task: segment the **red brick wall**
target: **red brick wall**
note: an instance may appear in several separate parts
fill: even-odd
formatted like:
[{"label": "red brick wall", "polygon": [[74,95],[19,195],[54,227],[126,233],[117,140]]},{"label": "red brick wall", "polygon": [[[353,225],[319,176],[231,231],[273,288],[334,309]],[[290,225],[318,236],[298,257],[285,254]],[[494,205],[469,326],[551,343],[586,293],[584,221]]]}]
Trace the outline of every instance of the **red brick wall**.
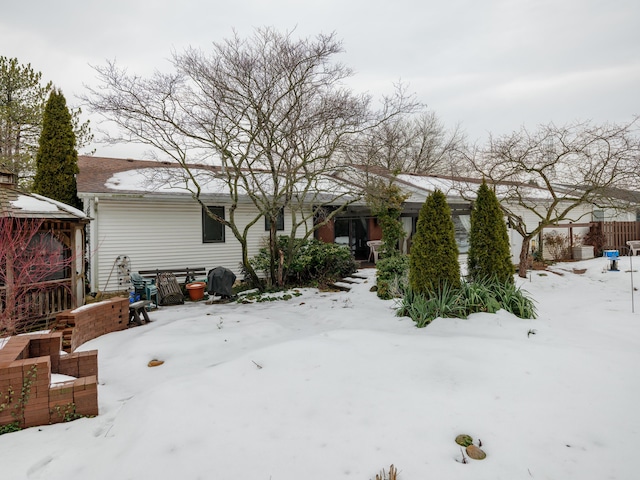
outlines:
[{"label": "red brick wall", "polygon": [[[97,351],[73,352],[82,344],[101,335],[128,328],[129,315],[129,299],[116,297],[111,299],[62,312],[57,317],[52,333],[11,337],[0,351],[0,404],[6,404],[5,408],[0,408],[0,426],[18,421],[24,427],[63,422],[66,415],[72,414],[92,416],[98,414],[98,398],[97,394],[98,366]],[[63,374],[79,378],[64,383],[51,386],[51,373]],[[28,395],[22,396],[23,387],[28,387]],[[60,354],[63,349],[75,353]]]},{"label": "red brick wall", "polygon": [[[98,414],[97,378],[98,371],[97,350],[60,355],[62,344],[62,332],[47,334],[26,335],[17,337],[11,337],[0,351],[0,404],[7,405],[0,409],[0,426],[18,421],[22,427],[27,427],[61,422],[65,420],[65,415],[72,413],[89,416]],[[51,386],[51,373],[57,373],[80,377],[75,380]],[[22,397],[23,386],[28,392]]]},{"label": "red brick wall", "polygon": [[105,334],[128,328],[129,312],[129,302],[127,298],[117,297],[104,301],[86,305],[59,313],[56,318],[56,322],[53,330],[63,332],[63,347],[65,351],[72,352],[84,343]]},{"label": "red brick wall", "polygon": [[333,243],[335,238],[334,220],[330,220],[328,223],[318,228],[315,233],[316,238],[321,241],[325,243]]},{"label": "red brick wall", "polygon": [[382,229],[379,225],[375,217],[370,217],[368,220],[368,234],[369,240],[382,240]]}]

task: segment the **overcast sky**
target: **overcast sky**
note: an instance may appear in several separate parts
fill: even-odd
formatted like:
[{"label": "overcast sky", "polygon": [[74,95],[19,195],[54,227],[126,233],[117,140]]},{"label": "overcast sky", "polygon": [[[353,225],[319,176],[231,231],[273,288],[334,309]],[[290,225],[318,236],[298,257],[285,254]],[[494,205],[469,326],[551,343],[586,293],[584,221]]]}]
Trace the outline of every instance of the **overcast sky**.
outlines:
[{"label": "overcast sky", "polygon": [[[553,121],[557,124],[589,119],[598,122],[627,122],[640,112],[640,0],[627,0],[343,0],[304,1],[285,0],[239,0],[222,2],[201,0],[113,0],[109,1],[33,0],[29,2],[7,1],[0,10],[0,54],[29,64],[63,90],[69,104],[77,107],[85,86],[98,84],[92,65],[104,65],[108,59],[128,68],[130,73],[150,74],[154,69],[169,71],[170,52],[192,46],[208,49],[212,42],[231,37],[233,28],[242,36],[250,36],[256,27],[267,26],[305,36],[335,32],[343,42],[345,53],[339,59],[355,70],[353,84],[357,90],[374,94],[391,93],[394,82],[401,80],[450,127],[459,122],[472,141],[484,142],[489,133],[500,134]],[[140,158],[142,150],[132,146],[108,147],[96,144],[96,155]],[[91,116],[94,132],[98,120]]]}]

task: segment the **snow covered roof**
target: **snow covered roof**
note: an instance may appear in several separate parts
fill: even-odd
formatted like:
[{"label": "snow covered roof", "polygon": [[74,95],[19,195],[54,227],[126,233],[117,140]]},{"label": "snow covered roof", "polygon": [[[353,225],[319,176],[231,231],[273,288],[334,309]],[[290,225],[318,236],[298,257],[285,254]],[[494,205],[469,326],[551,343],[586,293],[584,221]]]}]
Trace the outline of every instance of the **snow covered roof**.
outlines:
[{"label": "snow covered roof", "polygon": [[52,199],[40,195],[23,192],[14,185],[10,184],[2,184],[0,187],[0,216],[18,218],[38,218],[68,220],[89,220],[89,218],[80,210]]},{"label": "snow covered roof", "polygon": [[[150,184],[148,179],[153,177],[152,173],[164,167],[171,167],[171,163],[140,160],[85,156],[78,156],[79,173],[77,177],[78,196],[115,193],[126,194],[126,193],[135,194],[145,193],[154,191],[154,186]],[[173,192],[186,195],[185,190]]]},{"label": "snow covered roof", "polygon": [[[190,197],[189,188],[193,188],[194,182],[177,163],[142,160],[122,159],[99,157],[79,156],[78,161],[80,172],[77,179],[78,195],[82,197],[105,194],[112,195],[151,195],[155,194]],[[230,195],[221,167],[194,165],[189,169],[201,189],[200,193],[205,196]],[[302,194],[316,195],[321,192],[332,198],[348,193],[336,178],[325,176],[315,180],[313,188],[305,190],[308,182],[300,180],[300,190]],[[255,190],[265,187],[267,191],[273,180],[270,173],[254,173]]]}]

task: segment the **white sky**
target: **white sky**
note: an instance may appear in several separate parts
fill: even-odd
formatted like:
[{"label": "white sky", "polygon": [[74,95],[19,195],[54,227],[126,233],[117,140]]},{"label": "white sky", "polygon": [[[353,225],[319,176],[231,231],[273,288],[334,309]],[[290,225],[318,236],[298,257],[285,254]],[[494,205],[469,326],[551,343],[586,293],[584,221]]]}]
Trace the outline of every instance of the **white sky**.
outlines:
[{"label": "white sky", "polygon": [[[255,27],[272,26],[282,31],[294,29],[301,37],[335,31],[344,44],[345,54],[339,59],[355,70],[354,87],[375,94],[391,91],[393,83],[401,79],[450,127],[459,122],[472,140],[485,141],[488,132],[499,134],[552,121],[559,124],[575,120],[626,122],[640,112],[638,88],[640,84],[640,3],[636,0],[508,0],[451,0],[447,2],[429,0],[292,2],[283,0],[220,2],[185,0],[181,2],[126,0],[101,1],[37,0],[30,2],[7,2],[0,16],[0,55],[18,58],[21,63],[28,63],[63,90],[69,104],[77,105],[86,85],[96,85],[96,76],[90,65],[102,65],[114,59],[131,73],[148,74],[155,69],[168,70],[171,51],[195,45],[204,49],[212,42],[230,37],[233,29],[248,37]],[[127,156],[132,147],[108,148],[97,145],[97,155]]]},{"label": "white sky", "polygon": [[[439,318],[421,330],[408,318],[395,317],[393,300],[381,301],[370,289],[375,282],[375,269],[361,270],[350,292],[320,292],[314,289],[300,289],[301,296],[285,301],[207,305],[202,301],[150,311],[152,323],[99,337],[82,345],[79,350],[99,350],[98,417],[0,435],[0,478],[13,480],[112,479],[369,480],[392,463],[399,469],[399,480],[432,479],[489,480],[503,479],[626,480],[637,478],[637,448],[640,438],[640,412],[636,406],[640,390],[640,326],[636,295],[636,313],[632,313],[629,257],[620,258],[620,271],[609,272],[604,258],[553,265],[554,272],[533,272],[530,279],[515,279],[536,300],[538,319],[525,321],[505,312],[472,314],[468,320]],[[455,437],[465,432],[481,443],[487,459],[464,464]],[[164,360],[163,366],[147,368],[151,359]],[[573,269],[586,268],[585,274],[573,274]]]}]

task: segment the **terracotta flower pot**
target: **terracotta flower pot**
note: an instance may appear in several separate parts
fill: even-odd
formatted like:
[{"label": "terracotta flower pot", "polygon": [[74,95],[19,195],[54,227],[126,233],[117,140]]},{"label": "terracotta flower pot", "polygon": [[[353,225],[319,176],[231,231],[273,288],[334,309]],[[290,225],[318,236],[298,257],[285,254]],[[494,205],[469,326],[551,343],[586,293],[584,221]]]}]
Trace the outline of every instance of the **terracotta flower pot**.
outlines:
[{"label": "terracotta flower pot", "polygon": [[186,285],[186,288],[189,294],[189,296],[192,301],[196,301],[201,300],[204,296],[204,291],[206,284],[203,282],[193,282]]}]

